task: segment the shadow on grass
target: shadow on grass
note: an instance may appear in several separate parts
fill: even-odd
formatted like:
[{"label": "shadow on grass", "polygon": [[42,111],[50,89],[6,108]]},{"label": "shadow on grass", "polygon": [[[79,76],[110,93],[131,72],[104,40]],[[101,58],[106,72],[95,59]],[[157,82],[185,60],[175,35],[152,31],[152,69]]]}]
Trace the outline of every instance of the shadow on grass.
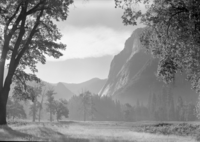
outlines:
[{"label": "shadow on grass", "polygon": [[[69,135],[61,133],[51,128],[49,128],[44,125],[42,125],[44,126],[39,128],[39,132],[41,137],[49,138],[49,140],[59,142],[129,142],[126,140],[111,139],[107,139],[103,137],[101,139],[100,137],[96,138],[85,138],[81,136]],[[76,123],[75,121],[74,123]]]},{"label": "shadow on grass", "polygon": [[49,138],[49,140],[63,142],[90,142],[90,140],[85,138],[73,138],[67,135],[65,135],[50,128],[48,128],[43,125],[43,127],[39,128],[40,134],[42,137]]},{"label": "shadow on grass", "polygon": [[14,130],[10,127],[6,125],[2,126],[0,126],[0,130],[2,130],[6,132],[4,133],[0,133],[0,140],[6,140],[17,138],[21,140],[27,140],[25,141],[30,140],[34,140],[34,141],[38,140],[42,141],[40,140],[44,140],[46,139],[42,139],[33,135],[32,135],[25,133]]}]

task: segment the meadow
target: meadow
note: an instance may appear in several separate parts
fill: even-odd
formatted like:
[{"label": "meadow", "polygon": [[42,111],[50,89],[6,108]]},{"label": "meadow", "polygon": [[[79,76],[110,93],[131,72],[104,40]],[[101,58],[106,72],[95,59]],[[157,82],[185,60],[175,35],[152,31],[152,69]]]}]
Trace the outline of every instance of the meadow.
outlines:
[{"label": "meadow", "polygon": [[115,122],[85,121],[87,122],[81,121],[73,121],[47,122],[31,122],[18,121],[14,122],[9,122],[7,126],[1,126],[0,131],[0,141],[12,141],[10,140],[18,141],[45,141],[82,142],[196,142],[200,140],[199,136],[200,132],[200,124],[197,122],[187,122],[189,123],[181,122],[165,122],[167,123],[161,122]]}]

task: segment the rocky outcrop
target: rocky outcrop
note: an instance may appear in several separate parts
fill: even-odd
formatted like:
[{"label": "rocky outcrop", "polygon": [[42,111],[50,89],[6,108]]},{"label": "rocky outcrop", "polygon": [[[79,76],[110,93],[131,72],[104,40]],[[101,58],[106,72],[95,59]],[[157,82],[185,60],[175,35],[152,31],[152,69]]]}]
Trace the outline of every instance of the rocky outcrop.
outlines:
[{"label": "rocky outcrop", "polygon": [[[106,83],[99,93],[102,96],[106,95],[107,96],[111,96],[119,100],[124,103],[129,103],[134,104],[138,100],[143,103],[147,103],[147,99],[148,99],[150,94],[154,93],[159,94],[162,90],[163,82],[158,80],[156,76],[156,72],[158,63],[157,59],[152,58],[151,54],[147,54],[145,50],[142,46],[140,42],[140,36],[144,29],[140,28],[135,30],[129,39],[125,42],[125,46],[123,50],[117,55],[113,59],[110,66],[110,70],[107,82]],[[185,80],[183,75],[177,75],[176,78],[175,83],[172,85],[173,87],[172,91],[175,98],[180,95],[184,98],[187,102],[196,103],[197,97],[198,96],[194,91],[190,89],[190,83]]]}]

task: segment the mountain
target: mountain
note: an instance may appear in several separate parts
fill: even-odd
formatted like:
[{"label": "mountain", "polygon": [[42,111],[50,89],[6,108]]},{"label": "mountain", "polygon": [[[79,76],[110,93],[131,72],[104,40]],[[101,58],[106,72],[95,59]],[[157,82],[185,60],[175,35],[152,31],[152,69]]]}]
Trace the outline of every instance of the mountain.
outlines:
[{"label": "mountain", "polygon": [[[111,96],[116,99],[120,100],[121,102],[126,103],[135,104],[137,100],[138,100],[144,104],[146,104],[150,94],[154,93],[157,94],[161,94],[162,88],[164,83],[158,80],[155,74],[157,69],[158,61],[159,60],[152,58],[151,54],[147,54],[145,50],[142,46],[140,42],[140,36],[144,29],[140,28],[134,31],[130,37],[126,40],[124,49],[118,54],[114,57],[111,63],[110,68],[109,75],[106,83],[100,92],[100,96]],[[190,102],[195,104],[198,96],[194,91],[189,88],[191,88],[190,83],[185,80],[183,75],[178,74],[176,77],[175,82],[172,86],[174,86],[172,90],[175,100],[179,95],[188,103]]]},{"label": "mountain", "polygon": [[71,83],[63,83],[65,86],[66,87],[72,92],[77,95],[79,95],[82,91],[89,90],[91,92],[96,94],[99,93],[100,89],[105,85],[106,81],[106,79],[92,78],[94,79],[89,80],[85,82],[75,84],[73,83],[69,84]]},{"label": "mountain", "polygon": [[[74,94],[75,96],[75,94],[71,92],[68,88],[66,88],[64,84],[60,82],[55,84],[50,83],[45,81],[40,81],[43,83],[44,83],[45,86],[43,88],[43,92],[45,89],[45,92],[50,89],[53,89],[54,90],[56,94],[55,93],[54,97],[56,100],[60,99],[64,99],[69,100]],[[33,84],[32,84],[33,86],[35,85]]]},{"label": "mountain", "polygon": [[[46,85],[43,87],[43,91],[45,91],[45,92],[50,89],[53,89],[55,92],[56,93],[54,97],[56,100],[61,99],[66,99],[68,100],[74,95],[76,94],[72,93],[68,88],[67,89],[63,83],[52,84],[44,81],[40,81]],[[14,90],[14,84],[12,84],[11,87],[9,94],[9,96],[11,96]],[[28,85],[35,86],[36,83],[34,82],[33,82]]]},{"label": "mountain", "polygon": [[[89,80],[85,82],[76,84],[62,83],[63,82],[55,83],[50,83],[43,81],[42,81],[45,85],[47,89],[54,89],[56,93],[55,98],[56,99],[65,99],[69,100],[73,95],[78,95],[83,91],[88,90],[93,93],[98,94],[98,93],[103,86],[105,85],[106,81],[106,79],[92,78],[94,79]],[[14,89],[14,85],[12,84],[11,86],[10,95],[12,94]],[[30,83],[34,86],[35,83]]]},{"label": "mountain", "polygon": [[63,83],[58,83],[54,88],[56,93],[57,93],[55,96],[56,99],[60,99],[60,98],[69,100],[73,95],[76,95],[73,93],[67,88],[65,86]]}]

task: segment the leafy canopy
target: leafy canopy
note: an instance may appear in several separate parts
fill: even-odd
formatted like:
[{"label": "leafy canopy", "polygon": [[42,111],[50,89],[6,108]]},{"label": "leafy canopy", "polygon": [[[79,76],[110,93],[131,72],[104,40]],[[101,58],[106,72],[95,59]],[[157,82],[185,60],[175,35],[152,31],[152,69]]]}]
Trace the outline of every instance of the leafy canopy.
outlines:
[{"label": "leafy canopy", "polygon": [[[124,13],[122,17],[124,25],[137,25],[137,20],[140,20],[142,24],[146,25],[146,29],[141,37],[141,40],[143,44],[153,56],[159,59],[159,63],[157,71],[157,75],[167,83],[172,82],[175,78],[175,74],[179,72],[187,74],[187,79],[192,82],[193,89],[200,93],[200,0],[115,0],[116,6],[124,9]],[[145,5],[146,9],[142,11],[142,10],[134,7],[135,4],[141,5]]]},{"label": "leafy canopy", "polygon": [[67,109],[68,104],[67,100],[59,99],[61,100],[55,100],[54,102],[56,111],[57,119],[57,120],[61,120],[61,118],[63,115],[66,119],[68,116],[69,112],[68,107]]},{"label": "leafy canopy", "polygon": [[[18,86],[20,84],[24,86],[27,80],[30,81],[34,80],[39,81],[39,80],[34,73],[38,71],[35,65],[39,62],[45,64],[46,60],[46,55],[51,56],[55,58],[59,58],[63,54],[59,51],[65,49],[66,45],[58,42],[61,38],[61,34],[54,21],[59,21],[66,20],[68,13],[68,9],[69,5],[73,3],[73,0],[0,0],[0,49],[0,64],[4,63],[6,59],[9,60],[8,69],[8,75],[6,81],[10,81],[10,76],[13,82],[14,80]],[[33,74],[28,74],[24,71],[27,67],[31,70]],[[2,76],[0,76],[0,85],[2,85]]]}]

